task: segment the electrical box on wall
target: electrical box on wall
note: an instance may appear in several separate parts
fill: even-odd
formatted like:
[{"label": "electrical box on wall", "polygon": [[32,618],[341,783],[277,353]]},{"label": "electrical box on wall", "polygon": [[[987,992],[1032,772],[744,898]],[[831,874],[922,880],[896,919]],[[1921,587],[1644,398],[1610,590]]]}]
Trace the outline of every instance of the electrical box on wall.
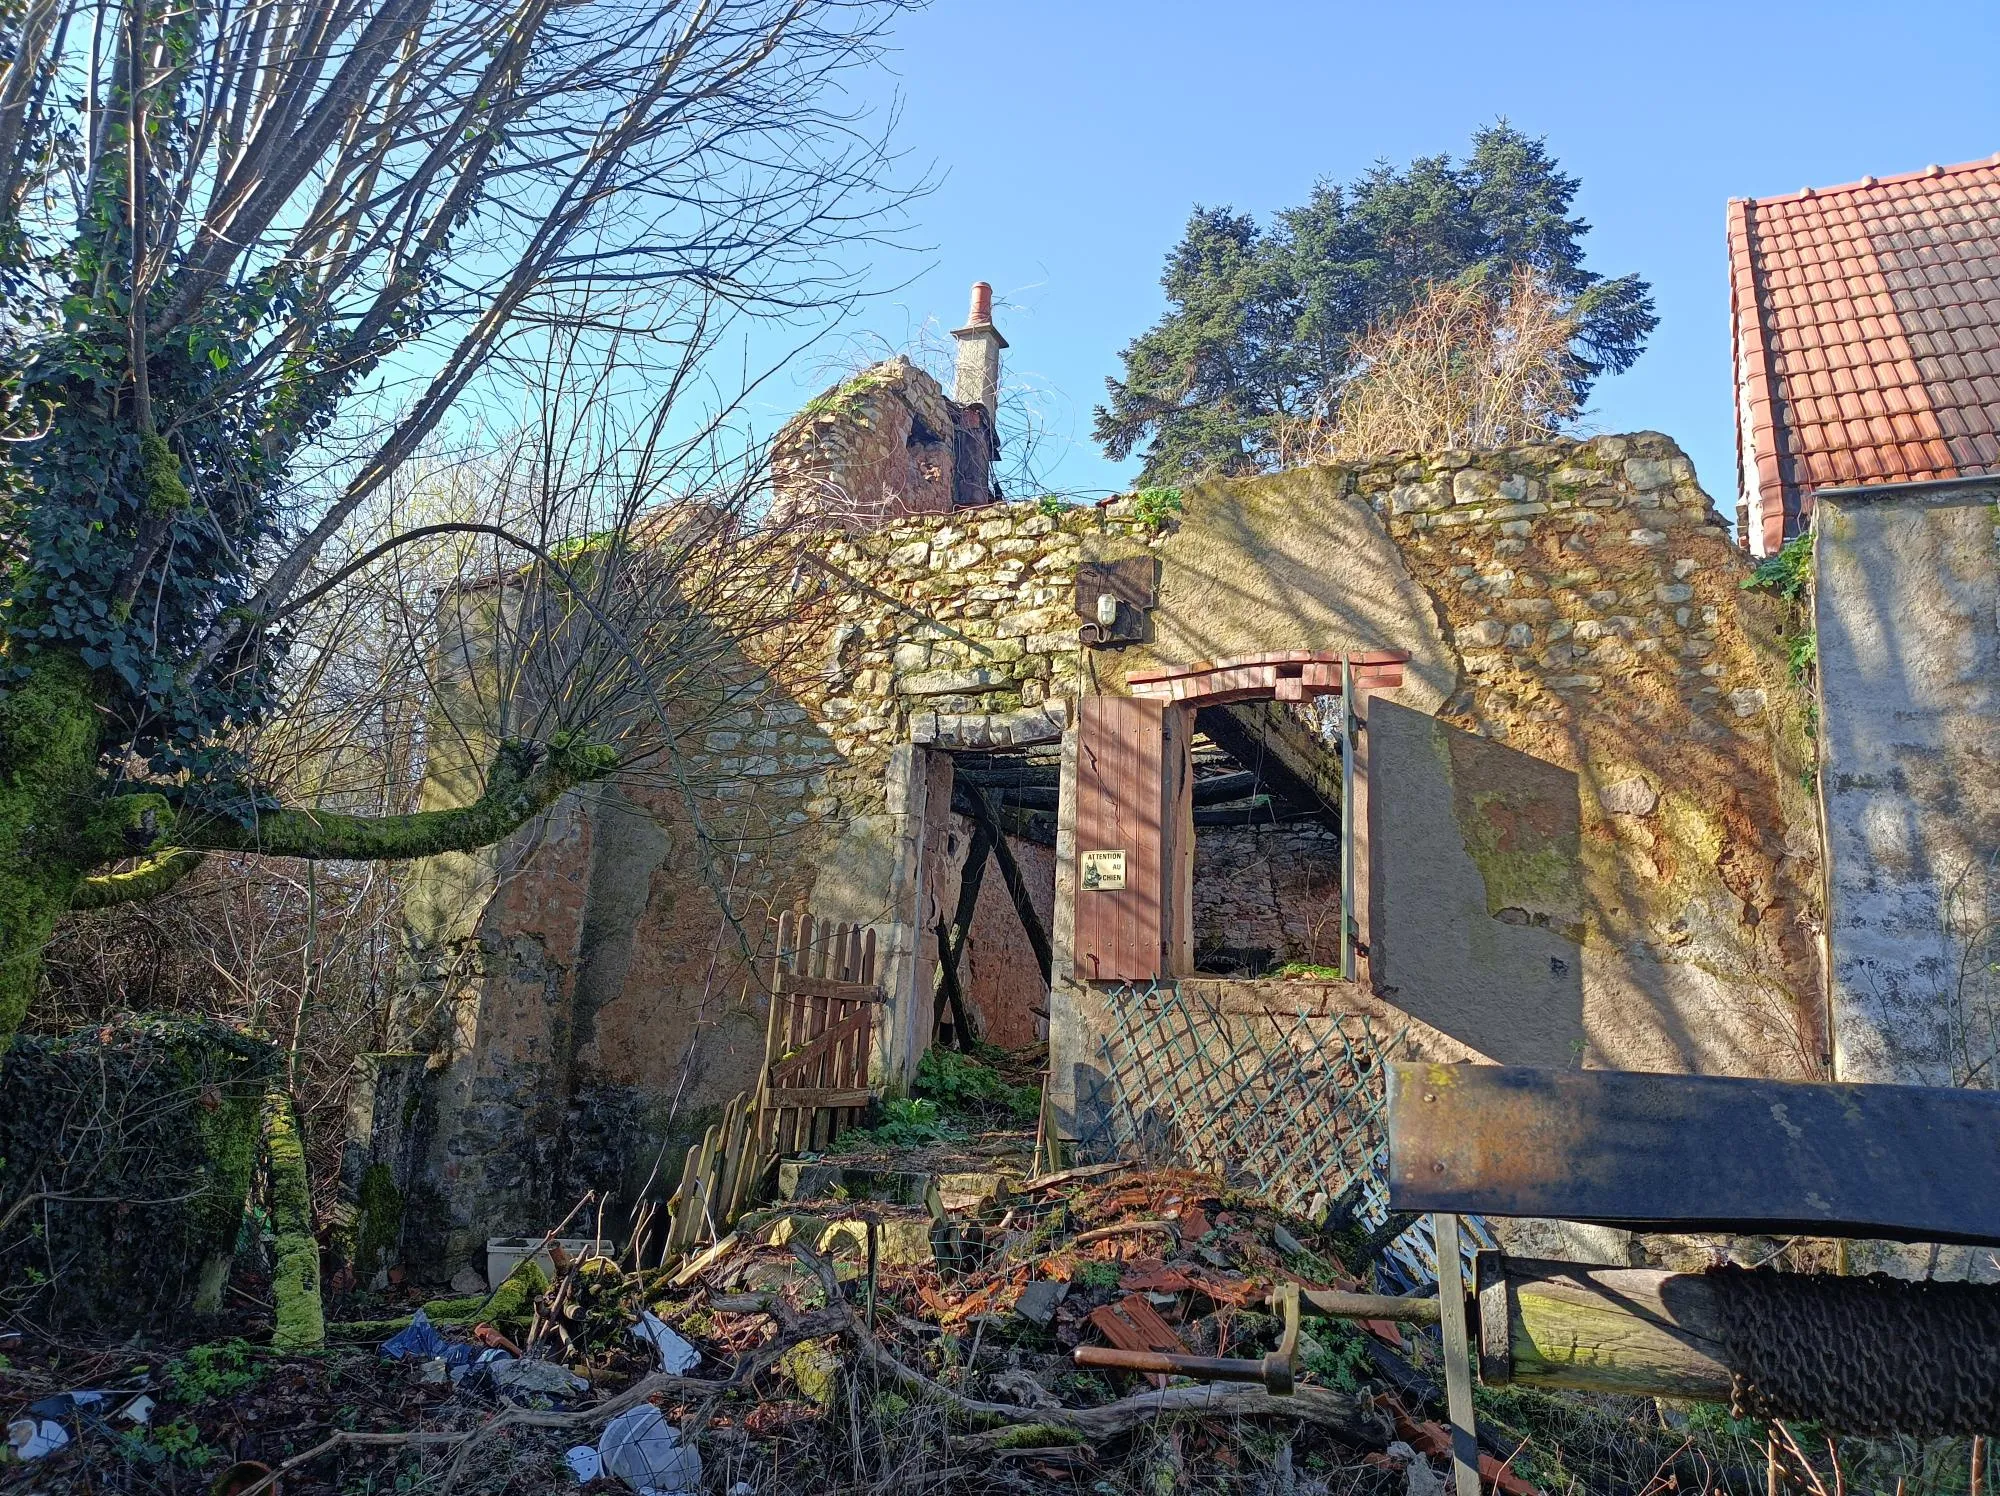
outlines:
[{"label": "electrical box on wall", "polygon": [[1147,613],[1156,603],[1159,560],[1151,555],[1135,555],[1114,560],[1087,561],[1078,566],[1076,609],[1083,622],[1079,632],[1085,643],[1101,645],[1144,641],[1147,630]]}]

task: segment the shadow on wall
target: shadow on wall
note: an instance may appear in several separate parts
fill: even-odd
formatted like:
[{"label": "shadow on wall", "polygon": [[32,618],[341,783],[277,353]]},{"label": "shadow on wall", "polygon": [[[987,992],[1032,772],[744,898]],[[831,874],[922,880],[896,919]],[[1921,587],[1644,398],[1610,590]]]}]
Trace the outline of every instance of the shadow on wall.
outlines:
[{"label": "shadow on wall", "polygon": [[1375,700],[1368,717],[1374,972],[1379,993],[1414,1015],[1502,1064],[1575,1067],[1584,1054],[1583,977],[1584,904],[1581,855],[1581,817],[1576,773],[1389,701]]}]

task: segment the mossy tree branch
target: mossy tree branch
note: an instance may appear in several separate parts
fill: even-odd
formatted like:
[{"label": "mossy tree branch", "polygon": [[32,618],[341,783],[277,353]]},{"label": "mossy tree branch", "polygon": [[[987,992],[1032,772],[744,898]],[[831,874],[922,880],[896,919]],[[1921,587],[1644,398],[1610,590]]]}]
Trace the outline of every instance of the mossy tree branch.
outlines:
[{"label": "mossy tree branch", "polygon": [[572,734],[558,734],[547,746],[511,741],[502,744],[481,797],[466,807],[385,817],[368,817],[314,810],[288,809],[262,814],[250,826],[218,820],[184,824],[168,834],[180,850],[235,851],[309,859],[402,860],[480,849],[503,840],[571,788],[606,776],[618,765],[616,749],[585,743]]},{"label": "mossy tree branch", "polygon": [[71,910],[95,910],[130,902],[149,900],[166,892],[179,883],[205,860],[206,853],[184,849],[173,849],[147,859],[134,868],[122,872],[85,876],[79,882],[69,901]]}]

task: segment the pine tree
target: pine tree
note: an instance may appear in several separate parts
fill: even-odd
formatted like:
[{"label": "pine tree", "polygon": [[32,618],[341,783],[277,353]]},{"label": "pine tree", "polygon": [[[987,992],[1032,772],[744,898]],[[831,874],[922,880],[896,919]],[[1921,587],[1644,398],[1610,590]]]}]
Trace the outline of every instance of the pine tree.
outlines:
[{"label": "pine tree", "polygon": [[1579,180],[1563,172],[1544,144],[1502,121],[1475,133],[1469,155],[1422,157],[1399,169],[1383,162],[1347,187],[1321,182],[1303,206],[1281,212],[1267,229],[1227,208],[1196,207],[1181,241],[1169,254],[1162,283],[1172,309],[1123,351],[1124,378],[1107,379],[1109,402],[1095,411],[1094,435],[1114,460],[1144,452],[1143,483],[1162,484],[1205,473],[1239,474],[1272,468],[1286,427],[1330,411],[1352,370],[1354,346],[1370,330],[1408,311],[1437,282],[1474,277],[1504,298],[1518,269],[1532,269],[1576,321],[1572,391],[1579,408],[1598,377],[1630,368],[1657,322],[1648,284],[1634,274],[1607,280],[1582,263],[1588,224],[1570,213]]}]

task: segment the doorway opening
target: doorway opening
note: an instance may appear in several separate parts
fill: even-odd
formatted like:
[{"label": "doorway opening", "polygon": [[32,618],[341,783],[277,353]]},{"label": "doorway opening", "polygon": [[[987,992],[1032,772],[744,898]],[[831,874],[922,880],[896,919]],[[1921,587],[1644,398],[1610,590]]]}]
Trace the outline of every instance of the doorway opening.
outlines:
[{"label": "doorway opening", "polygon": [[[1280,725],[1262,705],[1205,707],[1196,710],[1192,743],[1192,948],[1195,973],[1241,978],[1266,976],[1288,970],[1337,974],[1341,957],[1342,860],[1338,733],[1312,727],[1303,713]],[[1293,764],[1304,754],[1312,755],[1334,789],[1333,798]],[[1287,733],[1283,750],[1273,739],[1280,727]]]}]

